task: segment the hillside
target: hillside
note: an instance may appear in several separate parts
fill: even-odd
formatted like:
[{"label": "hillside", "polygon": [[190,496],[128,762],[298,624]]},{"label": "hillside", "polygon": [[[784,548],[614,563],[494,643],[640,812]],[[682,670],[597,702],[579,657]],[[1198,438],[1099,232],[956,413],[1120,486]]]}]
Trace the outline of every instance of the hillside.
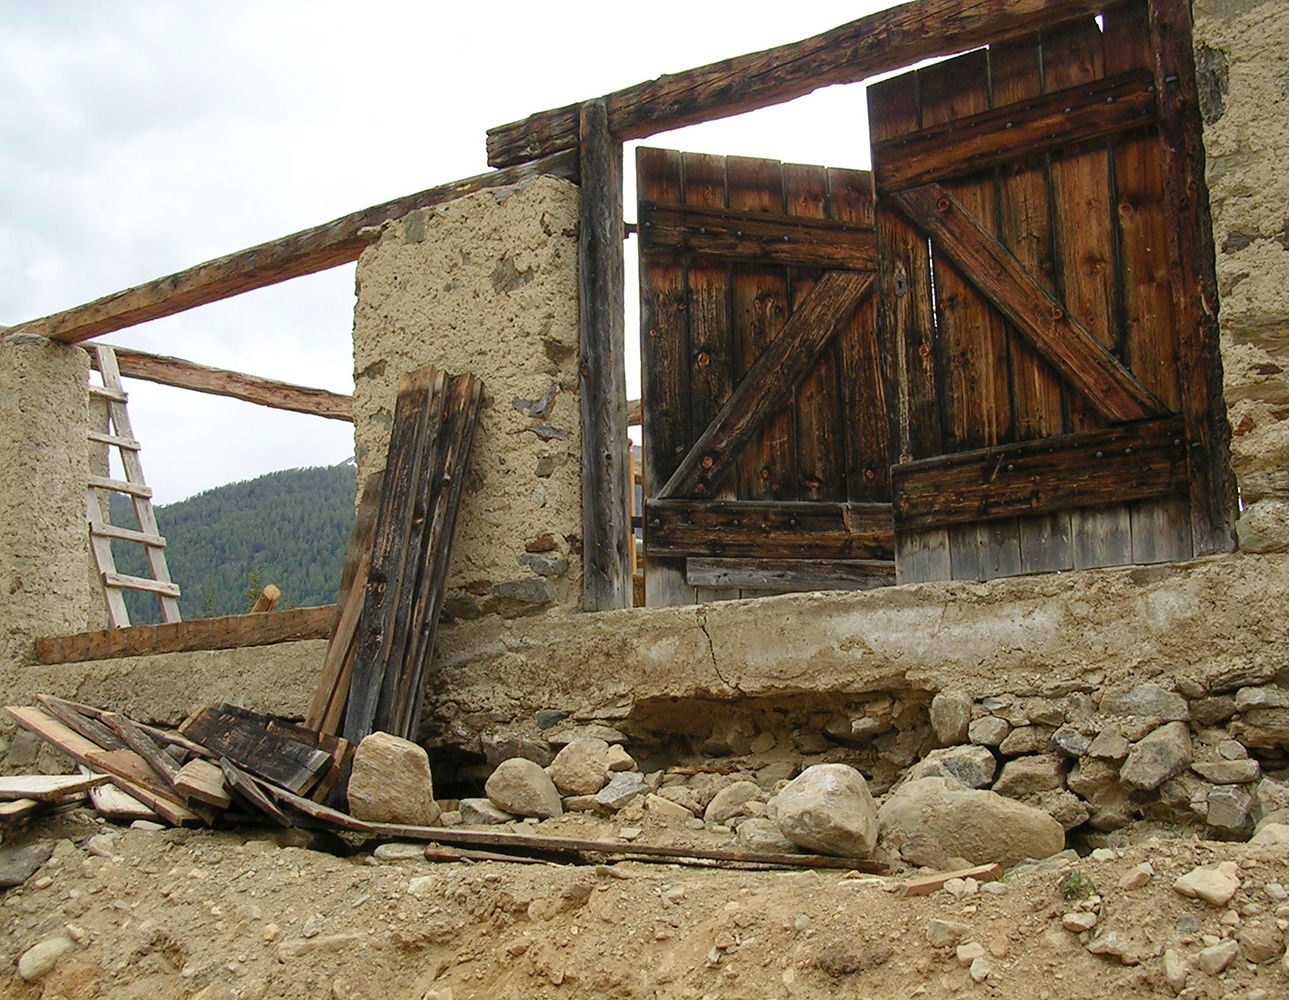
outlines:
[{"label": "hillside", "polygon": [[[158,522],[167,542],[167,558],[171,575],[184,591],[179,604],[184,619],[241,613],[249,609],[248,591],[252,585],[276,584],[282,591],[281,607],[321,605],[333,602],[340,577],[344,551],[353,523],[355,468],[348,460],[335,466],[286,470],[210,490],[183,501],[156,508]],[[133,624],[159,622],[157,602],[148,595],[129,593],[126,600]],[[146,575],[142,549],[130,543],[114,542],[114,552],[121,572]],[[129,527],[136,525],[126,498],[114,496],[112,522]]]}]

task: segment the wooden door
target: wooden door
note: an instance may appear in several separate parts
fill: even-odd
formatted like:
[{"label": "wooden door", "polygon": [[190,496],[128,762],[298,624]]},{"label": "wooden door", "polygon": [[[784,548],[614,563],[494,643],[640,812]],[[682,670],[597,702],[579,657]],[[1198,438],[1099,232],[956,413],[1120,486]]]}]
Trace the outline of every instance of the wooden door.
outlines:
[{"label": "wooden door", "polygon": [[648,605],[679,604],[756,592],[882,585],[894,581],[886,405],[872,298],[875,258],[870,175],[866,172],[640,148],[638,158],[643,393],[645,582]]},{"label": "wooden door", "polygon": [[869,88],[879,258],[877,296],[882,343],[895,368],[891,410],[893,507],[899,580],[966,578],[1189,558],[1193,552],[1192,519],[1222,507],[1227,498],[1205,496],[1204,439],[1213,424],[1210,400],[1185,390],[1187,370],[1202,365],[1187,297],[1175,287],[1172,254],[1198,252],[1178,244],[1164,173],[1170,143],[1156,90],[1157,68],[1145,3],[1134,3],[893,78]]}]

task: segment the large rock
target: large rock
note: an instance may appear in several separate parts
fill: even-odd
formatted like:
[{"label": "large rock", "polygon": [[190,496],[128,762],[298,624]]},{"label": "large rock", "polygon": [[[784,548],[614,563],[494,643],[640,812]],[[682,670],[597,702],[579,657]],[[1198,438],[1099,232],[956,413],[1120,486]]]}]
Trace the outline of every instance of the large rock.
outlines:
[{"label": "large rock", "polygon": [[710,823],[722,823],[741,813],[743,805],[762,796],[761,788],[755,783],[748,781],[737,781],[717,791],[704,812],[704,821]]},{"label": "large rock", "polygon": [[485,792],[489,800],[498,808],[505,812],[524,817],[548,818],[561,815],[563,811],[558,790],[550,777],[543,768],[534,762],[523,758],[512,758],[501,763],[485,783]]},{"label": "large rock", "polygon": [[998,862],[1009,865],[1027,858],[1042,859],[1064,849],[1064,832],[1060,823],[1043,811],[989,791],[970,789],[942,778],[926,778],[904,784],[883,805],[878,815],[881,837],[897,850],[910,837],[920,834],[933,837],[951,854],[965,858],[975,864]]},{"label": "large rock", "polygon": [[597,792],[594,797],[596,805],[601,808],[616,811],[622,808],[635,797],[647,793],[651,790],[644,777],[637,772],[624,771],[615,773],[606,785]]},{"label": "large rock", "polygon": [[608,780],[609,762],[609,743],[599,738],[579,738],[565,745],[549,764],[547,771],[559,791],[565,795],[592,795],[599,791]]},{"label": "large rock", "polygon": [[977,788],[988,786],[993,780],[997,765],[996,757],[985,745],[959,745],[932,751],[910,769],[907,780],[915,780],[926,777],[942,777],[955,780],[968,787]]},{"label": "large rock", "polygon": [[1193,759],[1192,743],[1189,728],[1184,722],[1175,721],[1154,730],[1145,736],[1133,746],[1119,772],[1120,780],[1133,787],[1142,790],[1153,790],[1165,781],[1190,767]]},{"label": "large rock", "polygon": [[1042,792],[1059,789],[1063,787],[1063,768],[1060,759],[1050,753],[1016,758],[1006,763],[992,789],[999,794],[1014,798],[1022,798]]},{"label": "large rock", "polygon": [[863,775],[852,767],[842,764],[820,764],[808,768],[786,786],[770,803],[770,814],[786,837],[798,846],[818,853],[847,857],[869,857],[877,844],[878,827],[876,808]]},{"label": "large rock", "polygon": [[966,742],[972,713],[972,697],[963,691],[943,691],[936,694],[932,700],[929,711],[931,724],[939,742],[943,747]]},{"label": "large rock", "polygon": [[1145,683],[1126,690],[1114,688],[1105,694],[1100,705],[1101,713],[1110,715],[1156,717],[1166,722],[1190,720],[1190,710],[1186,699],[1175,692],[1168,691],[1157,684]]},{"label": "large rock", "polygon": [[421,746],[388,733],[376,732],[364,737],[355,752],[348,787],[349,812],[356,818],[372,822],[428,826],[439,821],[441,810],[434,800],[431,772],[427,753]]},{"label": "large rock", "polygon": [[1263,498],[1244,508],[1236,524],[1237,537],[1241,551],[1259,553],[1280,552],[1289,550],[1289,502],[1273,498]]}]

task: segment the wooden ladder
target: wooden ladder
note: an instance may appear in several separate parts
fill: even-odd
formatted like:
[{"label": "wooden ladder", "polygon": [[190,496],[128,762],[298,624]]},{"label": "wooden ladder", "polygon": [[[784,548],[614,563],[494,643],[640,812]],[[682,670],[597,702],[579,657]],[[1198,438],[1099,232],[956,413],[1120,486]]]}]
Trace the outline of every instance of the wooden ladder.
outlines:
[{"label": "wooden ladder", "polygon": [[[112,627],[128,626],[130,622],[123,595],[124,590],[150,592],[157,596],[164,622],[177,622],[182,619],[177,601],[181,589],[171,581],[165,557],[165,540],[161,535],[151,502],[152,491],[146,484],[139,455],[140,443],[133,436],[127,409],[127,396],[123,389],[114,349],[106,345],[90,345],[103,385],[89,384],[89,394],[107,400],[108,423],[106,432],[90,429],[87,437],[95,444],[118,449],[126,479],[117,479],[107,476],[89,475],[87,492],[87,513],[92,551],[101,580]],[[152,578],[125,575],[117,571],[111,547],[113,538],[144,546]],[[99,500],[99,490],[130,496],[138,525],[138,530],[112,525]]]}]

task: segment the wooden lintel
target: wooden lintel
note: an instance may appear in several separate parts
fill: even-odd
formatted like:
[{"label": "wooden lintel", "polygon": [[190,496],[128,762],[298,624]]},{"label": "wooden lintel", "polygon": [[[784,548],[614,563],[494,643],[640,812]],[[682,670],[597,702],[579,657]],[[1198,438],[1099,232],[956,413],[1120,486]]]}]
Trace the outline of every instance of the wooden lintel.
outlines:
[{"label": "wooden lintel", "polygon": [[[810,38],[648,81],[606,95],[609,130],[620,140],[637,139],[702,121],[713,120],[788,101],[830,85],[855,82],[930,58],[944,56],[1031,32],[1040,26],[1099,12],[1105,0],[918,0],[864,17]],[[487,142],[489,165],[507,166],[577,146],[579,104],[544,112],[489,130]]]},{"label": "wooden lintel", "polygon": [[659,251],[764,263],[869,271],[876,269],[876,247],[873,229],[830,220],[785,215],[641,203],[639,227],[642,254]]},{"label": "wooden lintel", "polygon": [[686,581],[690,586],[785,592],[840,590],[865,590],[895,584],[895,566],[893,561],[873,560],[810,560],[764,559],[690,558],[686,562]]},{"label": "wooden lintel", "polygon": [[893,202],[954,263],[987,300],[1013,324],[1032,346],[1078,389],[1101,415],[1112,421],[1127,421],[1165,414],[1166,409],[1078,319],[1068,314],[1064,304],[1030,274],[1014,255],[943,187],[933,183],[888,195]]},{"label": "wooden lintel", "polygon": [[658,494],[659,499],[689,496],[713,496],[723,477],[730,471],[763,422],[792,398],[796,386],[814,365],[819,354],[841,324],[845,322],[872,287],[874,274],[846,271],[829,271],[816,283],[766,350],[761,354]]},{"label": "wooden lintel", "polygon": [[986,520],[1049,514],[1058,511],[1187,494],[1187,450],[1181,417],[1172,417],[932,458],[893,466],[892,473],[894,519],[899,530],[921,529]]},{"label": "wooden lintel", "polygon": [[327,639],[337,610],[334,605],[291,609],[263,614],[231,616],[152,625],[143,625],[89,632],[68,636],[42,637],[35,640],[36,662],[43,664],[56,664],[155,654],[245,647],[311,639]]},{"label": "wooden lintel", "polygon": [[646,501],[646,542],[648,555],[749,557],[771,559],[861,559],[890,560],[894,558],[894,533],[890,504],[878,503],[865,504],[672,499]]},{"label": "wooden lintel", "polygon": [[543,174],[576,179],[577,155],[570,151],[493,171],[398,198],[270,242],[264,243],[39,319],[30,320],[10,327],[5,334],[36,334],[67,343],[78,343],[90,338],[294,278],[356,261],[374,235],[372,228],[416,210],[440,204],[477,191],[506,186]]},{"label": "wooden lintel", "polygon": [[1002,163],[1035,159],[1056,148],[1065,150],[1124,131],[1150,125],[1157,119],[1154,78],[1147,70],[1136,70],[957,119],[874,144],[873,152],[874,172],[878,191],[891,191],[967,175]]},{"label": "wooden lintel", "polygon": [[269,407],[353,422],[353,397],[318,388],[307,387],[195,363],[187,360],[114,346],[120,374],[124,376],[215,395],[226,396]]}]

